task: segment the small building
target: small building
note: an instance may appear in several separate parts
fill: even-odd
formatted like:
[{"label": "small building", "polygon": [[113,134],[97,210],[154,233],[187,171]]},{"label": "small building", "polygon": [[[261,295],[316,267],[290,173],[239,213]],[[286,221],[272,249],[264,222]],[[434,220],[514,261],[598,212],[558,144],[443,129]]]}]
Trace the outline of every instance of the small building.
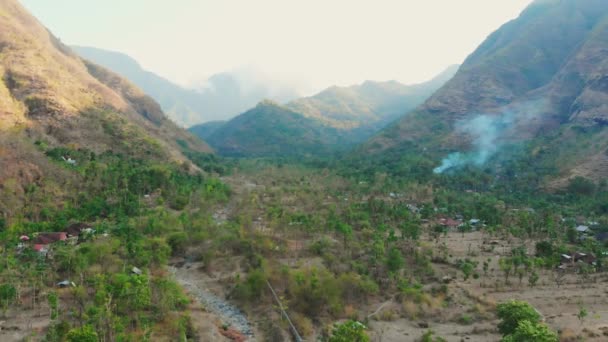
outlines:
[{"label": "small building", "polygon": [[565,254],[561,254],[560,258],[561,264],[568,264],[572,263],[572,257],[569,255]]},{"label": "small building", "polygon": [[577,262],[581,262],[589,264],[592,264],[596,262],[596,258],[594,254],[588,253],[576,252],[574,255],[574,261]]},{"label": "small building", "polygon": [[48,256],[50,250],[50,246],[45,244],[36,244],[33,246],[33,250],[39,253],[41,256],[46,257]]},{"label": "small building", "polygon": [[132,274],[139,275],[141,275],[143,273],[142,270],[136,267],[133,267],[131,270]]},{"label": "small building", "polygon": [[439,222],[439,225],[452,229],[457,227],[461,225],[462,223],[462,221],[455,220],[451,218],[440,218],[438,224]]},{"label": "small building", "polygon": [[34,240],[34,244],[39,244],[46,245],[61,241],[65,241],[68,237],[66,232],[49,232],[45,233],[39,233]]},{"label": "small building", "polygon": [[587,234],[590,230],[590,228],[588,226],[584,225],[580,225],[575,228],[578,233],[581,234]]},{"label": "small building", "polygon": [[469,224],[472,226],[476,226],[480,224],[481,222],[481,220],[474,218],[469,220]]},{"label": "small building", "polygon": [[64,281],[59,282],[55,285],[60,288],[72,287],[76,287],[76,284],[73,282],[68,280],[64,280]]}]

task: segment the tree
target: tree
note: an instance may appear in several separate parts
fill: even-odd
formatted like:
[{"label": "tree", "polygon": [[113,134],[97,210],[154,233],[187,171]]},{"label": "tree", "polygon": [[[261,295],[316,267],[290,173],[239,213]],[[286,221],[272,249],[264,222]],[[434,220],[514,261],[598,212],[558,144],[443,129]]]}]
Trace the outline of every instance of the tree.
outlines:
[{"label": "tree", "polygon": [[398,248],[392,247],[394,248],[391,248],[387,256],[386,263],[389,272],[396,272],[400,270],[403,266],[404,264],[404,259],[401,253]]},{"label": "tree", "polygon": [[526,341],[535,342],[557,342],[558,338],[557,334],[549,329],[546,325],[538,322],[534,323],[527,320],[522,320],[518,325],[516,329],[510,334],[504,337],[500,342],[528,342]]},{"label": "tree", "polygon": [[588,316],[588,312],[586,308],[581,305],[580,308],[580,309],[577,315],[578,318],[581,323],[581,327],[583,325],[584,321],[584,319]]},{"label": "tree", "polygon": [[11,284],[6,283],[0,285],[0,305],[2,306],[3,314],[4,315],[6,315],[6,310],[7,312],[8,308],[17,297],[17,289]]},{"label": "tree", "polygon": [[566,274],[565,270],[558,268],[557,267],[553,273],[553,278],[558,288],[562,285],[565,279],[565,276]]},{"label": "tree", "polygon": [[80,328],[73,329],[68,332],[67,337],[68,342],[98,342],[98,335],[92,327],[88,325],[85,325]]},{"label": "tree", "polygon": [[51,291],[47,294],[47,298],[50,312],[50,316],[51,320],[53,320],[57,318],[59,313],[58,300],[58,296],[56,292]]},{"label": "tree", "polygon": [[499,266],[502,271],[503,271],[505,278],[505,284],[509,284],[509,277],[513,269],[513,264],[511,259],[509,258],[500,258],[499,261]]},{"label": "tree", "polygon": [[535,286],[539,279],[539,276],[537,272],[536,271],[532,271],[529,276],[528,281],[530,286],[533,287]]},{"label": "tree", "polygon": [[504,336],[511,334],[516,330],[520,322],[524,321],[528,321],[532,323],[536,323],[540,321],[541,316],[531,305],[526,302],[513,300],[508,302],[502,303],[497,306],[497,314],[501,321],[498,325],[499,332]]},{"label": "tree", "polygon": [[351,226],[347,224],[342,222],[338,222],[337,224],[336,222],[335,230],[339,233],[343,235],[343,243],[346,248],[347,245],[347,241],[352,235],[353,231]]},{"label": "tree", "polygon": [[402,239],[416,240],[419,238],[420,234],[420,226],[415,222],[411,221],[407,221],[407,222],[402,223],[399,228],[400,228],[402,235]]},{"label": "tree", "polygon": [[365,333],[366,327],[362,323],[355,321],[350,320],[342,324],[335,325],[331,335],[328,342],[369,342],[370,340],[366,332]]},{"label": "tree", "polygon": [[462,272],[463,272],[465,282],[467,280],[468,280],[475,270],[477,266],[477,262],[472,261],[467,258],[463,261],[459,261],[459,267]]}]

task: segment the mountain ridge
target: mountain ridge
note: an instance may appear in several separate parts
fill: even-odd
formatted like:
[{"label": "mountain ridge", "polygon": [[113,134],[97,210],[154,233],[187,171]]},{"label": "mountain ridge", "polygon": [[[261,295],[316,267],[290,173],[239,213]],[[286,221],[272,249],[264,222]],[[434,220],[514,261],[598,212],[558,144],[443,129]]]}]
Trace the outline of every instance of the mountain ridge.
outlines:
[{"label": "mountain ridge", "polygon": [[[430,81],[415,85],[407,86],[395,81],[380,82],[368,81],[361,84],[347,87],[330,87],[316,95],[295,100],[284,105],[280,105],[272,101],[262,101],[257,106],[227,122],[197,125],[190,128],[191,132],[208,141],[219,153],[234,156],[275,156],[300,154],[301,155],[326,155],[345,150],[365,140],[377,132],[388,123],[420,103],[456,72],[458,66],[451,66]],[[269,141],[279,142],[291,148],[276,148],[264,141],[260,132],[266,132]],[[285,130],[293,133],[291,138],[276,130]],[[298,147],[298,138],[304,147]],[[253,116],[259,121],[252,123]],[[269,113],[261,113],[266,109]],[[292,127],[298,124],[302,127]]]},{"label": "mountain ridge", "polygon": [[[501,145],[528,143],[546,151],[537,157],[536,163],[551,164],[557,171],[546,184],[563,184],[568,179],[580,175],[596,180],[608,176],[607,171],[599,171],[601,165],[607,164],[601,148],[607,143],[604,129],[606,89],[602,82],[608,70],[606,60],[608,43],[605,38],[607,34],[608,3],[596,0],[535,1],[515,19],[505,24],[486,39],[465,61],[455,76],[404,120],[399,121],[365,144],[360,152],[382,153],[388,150],[424,151],[433,160],[457,151],[476,154],[476,142],[481,135],[459,128],[482,116],[494,121],[493,126],[497,133],[493,140],[495,147],[494,156],[502,151]],[[582,128],[597,138],[597,148],[581,149],[575,140],[588,137],[576,132]],[[498,129],[495,124],[507,117],[509,112],[508,130]]]},{"label": "mountain ridge", "polygon": [[144,69],[135,59],[124,53],[84,46],[72,46],[75,52],[97,64],[101,65],[126,78],[138,86],[157,101],[173,120],[183,126],[188,127],[210,121],[227,120],[241,113],[266,97],[272,97],[278,100],[286,100],[297,97],[296,91],[286,86],[282,86],[277,90],[272,90],[269,85],[261,81],[245,86],[240,78],[247,79],[250,83],[254,81],[255,75],[248,75],[252,72],[245,70],[240,70],[215,74],[207,80],[207,86],[199,89],[191,89],[178,85],[163,77]]}]

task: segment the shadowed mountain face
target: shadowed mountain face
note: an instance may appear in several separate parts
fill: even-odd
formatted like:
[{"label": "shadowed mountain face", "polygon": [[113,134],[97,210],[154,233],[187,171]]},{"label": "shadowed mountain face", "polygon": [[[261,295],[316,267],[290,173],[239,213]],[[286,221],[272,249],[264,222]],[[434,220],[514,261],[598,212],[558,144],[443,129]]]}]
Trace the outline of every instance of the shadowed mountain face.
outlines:
[{"label": "shadowed mountain face", "polygon": [[574,176],[583,176],[596,180],[608,176],[608,89],[606,79],[608,72],[608,2],[600,0],[544,0],[534,2],[516,19],[504,25],[486,39],[476,51],[469,56],[456,75],[444,86],[410,115],[389,128],[366,144],[363,150],[373,152],[401,150],[405,153],[425,151],[438,162],[438,172],[467,165],[481,166],[509,151],[508,146],[528,142],[535,153],[533,163],[549,164],[557,170],[552,182],[557,183]]},{"label": "shadowed mountain face", "polygon": [[211,121],[228,120],[250,108],[264,98],[269,98],[281,102],[288,101],[297,97],[296,91],[286,86],[271,87],[249,70],[242,70],[217,74],[209,78],[204,86],[199,89],[188,89],[175,84],[168,80],[151,72],[145,70],[132,58],[122,53],[89,47],[75,46],[71,48],[81,56],[107,68],[130,80],[159,103],[172,120],[181,125],[187,127]]},{"label": "shadowed mountain face", "polygon": [[346,134],[341,130],[325,125],[318,121],[307,118],[298,113],[270,101],[263,101],[254,108],[238,116],[214,131],[207,139],[219,154],[228,156],[241,157],[296,156],[310,154],[325,154],[347,145],[343,140]]},{"label": "shadowed mountain face", "polygon": [[196,152],[212,152],[208,146],[168,120],[157,103],[129,82],[104,68],[83,60],[62,44],[50,33],[15,0],[1,0],[0,5],[0,163],[0,184],[11,184],[10,188],[2,188],[11,196],[1,196],[0,207],[7,198],[16,197],[23,193],[23,185],[38,184],[57,169],[44,155],[41,146],[83,149],[96,153],[112,153],[180,163],[187,160],[180,152],[184,145]]},{"label": "shadowed mountain face", "polygon": [[452,66],[431,81],[417,85],[407,86],[394,81],[386,82],[374,82],[368,81],[360,85],[348,87],[332,87],[312,97],[297,99],[283,106],[267,101],[262,103],[253,109],[225,123],[215,122],[193,126],[190,131],[209,142],[221,154],[236,156],[256,156],[317,155],[346,150],[356,144],[364,141],[392,121],[401,116],[424,101],[456,72],[458,66]]}]

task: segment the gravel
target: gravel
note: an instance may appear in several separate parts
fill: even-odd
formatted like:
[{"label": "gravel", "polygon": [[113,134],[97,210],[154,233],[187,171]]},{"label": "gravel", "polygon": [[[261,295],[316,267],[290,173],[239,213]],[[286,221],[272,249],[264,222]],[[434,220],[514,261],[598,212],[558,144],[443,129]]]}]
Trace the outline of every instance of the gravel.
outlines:
[{"label": "gravel", "polygon": [[204,306],[207,311],[219,316],[222,321],[231,328],[237,330],[248,338],[248,341],[256,342],[252,327],[249,321],[241,310],[221,298],[206,290],[201,288],[185,279],[178,276],[176,267],[170,267],[169,269],[178,283],[188,290],[191,295],[198,299]]}]

